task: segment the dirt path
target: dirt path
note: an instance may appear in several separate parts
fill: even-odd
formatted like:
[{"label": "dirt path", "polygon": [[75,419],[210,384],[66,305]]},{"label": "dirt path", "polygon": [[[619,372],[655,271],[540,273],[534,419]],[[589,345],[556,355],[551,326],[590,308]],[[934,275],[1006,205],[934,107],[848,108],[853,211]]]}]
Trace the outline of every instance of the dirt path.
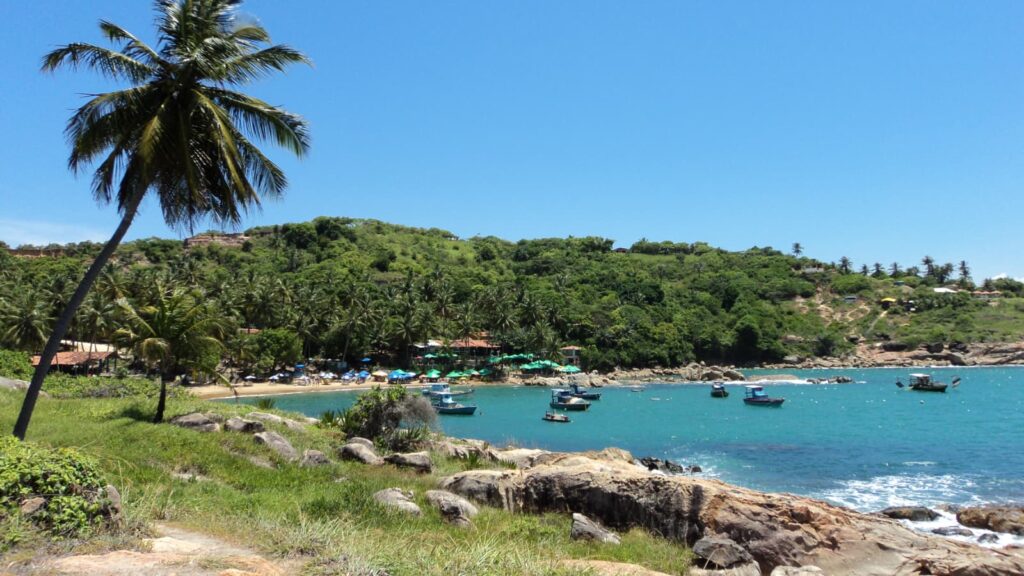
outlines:
[{"label": "dirt path", "polygon": [[209,536],[166,525],[156,525],[155,530],[160,536],[146,541],[150,546],[150,551],[142,552],[123,550],[101,554],[64,557],[45,564],[38,573],[55,575],[126,576],[143,574],[157,576],[284,576],[297,573],[301,567],[293,562],[266,559],[252,550],[237,546]]}]

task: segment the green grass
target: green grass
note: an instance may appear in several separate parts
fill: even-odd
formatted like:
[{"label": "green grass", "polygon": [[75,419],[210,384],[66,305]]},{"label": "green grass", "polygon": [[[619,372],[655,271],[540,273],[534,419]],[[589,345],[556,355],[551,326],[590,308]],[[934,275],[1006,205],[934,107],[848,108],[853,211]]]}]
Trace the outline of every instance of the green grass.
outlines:
[{"label": "green grass", "polygon": [[[145,522],[165,521],[257,548],[268,554],[306,559],[308,575],[372,573],[372,569],[383,569],[394,575],[445,574],[580,574],[557,565],[562,559],[579,558],[631,562],[672,574],[685,574],[691,554],[680,545],[636,529],[624,534],[620,547],[570,541],[568,514],[520,515],[484,508],[468,530],[448,526],[423,498],[426,490],[436,487],[439,476],[464,469],[466,463],[435,457],[438,473],[424,476],[386,466],[371,468],[349,462],[309,469],[275,459],[247,435],[231,433],[202,434],[168,425],[147,423],[155,402],[145,399],[45,399],[40,400],[29,433],[29,440],[52,446],[74,446],[98,459],[109,480],[121,490],[136,533]],[[382,508],[372,500],[372,493],[392,486],[414,491],[425,515],[414,519]],[[299,449],[316,448],[332,455],[339,441],[337,434],[314,427],[302,433],[274,426]],[[229,415],[247,412],[252,407],[177,398],[171,401],[167,417],[196,410],[213,411]],[[11,428],[22,396],[3,392],[0,396],[0,427]],[[125,544],[107,535],[99,541],[77,544],[102,548]],[[252,457],[272,460],[277,469],[267,469],[251,462]],[[27,561],[33,553],[23,547],[9,557]],[[173,478],[175,471],[202,478],[190,481]]]}]

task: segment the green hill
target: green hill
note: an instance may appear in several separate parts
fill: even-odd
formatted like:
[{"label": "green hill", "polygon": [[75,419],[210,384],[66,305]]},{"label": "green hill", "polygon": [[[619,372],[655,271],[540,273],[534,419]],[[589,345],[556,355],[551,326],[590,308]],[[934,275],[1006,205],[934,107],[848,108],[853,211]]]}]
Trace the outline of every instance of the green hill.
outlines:
[{"label": "green hill", "polygon": [[[157,285],[194,285],[239,327],[282,328],[299,335],[303,355],[355,359],[369,353],[402,364],[411,356],[411,344],[432,338],[448,341],[484,333],[504,348],[554,355],[561,345],[580,344],[587,368],[675,365],[697,360],[743,364],[777,361],[787,356],[841,355],[856,342],[896,341],[908,344],[1017,340],[1024,336],[1024,285],[1010,280],[987,281],[987,288],[1002,290],[1002,297],[991,302],[974,299],[969,292],[937,294],[932,289],[949,281],[951,265],[920,275],[916,269],[892,277],[879,267],[870,275],[763,247],[732,253],[703,243],[637,242],[629,250],[615,249],[611,239],[594,237],[508,241],[493,237],[459,238],[445,230],[412,228],[370,220],[321,217],[311,222],[250,229],[241,235],[201,237],[187,243],[155,238],[127,243],[118,250],[115,263],[99,282],[72,332],[77,340],[104,340],[115,327],[113,300],[119,296],[144,301]],[[35,328],[47,333],[49,323],[69,295],[97,244],[52,247],[58,255],[29,258],[0,253],[0,333],[7,347],[38,347]],[[888,297],[897,301],[884,310],[880,299]],[[109,321],[94,320],[108,311]]]}]

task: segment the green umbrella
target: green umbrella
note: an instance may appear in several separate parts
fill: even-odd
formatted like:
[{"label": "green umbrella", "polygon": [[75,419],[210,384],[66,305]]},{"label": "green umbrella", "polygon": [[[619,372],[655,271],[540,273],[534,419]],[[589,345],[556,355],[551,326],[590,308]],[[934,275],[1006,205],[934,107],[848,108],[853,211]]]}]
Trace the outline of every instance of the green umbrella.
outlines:
[{"label": "green umbrella", "polygon": [[581,369],[579,367],[572,365],[568,365],[561,368],[560,371],[567,374],[572,374],[581,372]]},{"label": "green umbrella", "polygon": [[495,371],[490,368],[485,367],[479,371],[479,375],[482,376],[489,376],[495,373]]},{"label": "green umbrella", "polygon": [[438,378],[441,376],[441,372],[435,369],[428,371],[425,375],[426,378]]},{"label": "green umbrella", "polygon": [[438,356],[435,354],[429,353],[425,355],[422,357],[425,359],[436,359]]},{"label": "green umbrella", "polygon": [[458,378],[463,377],[463,373],[459,371],[455,371],[453,370],[447,374],[447,378]]}]

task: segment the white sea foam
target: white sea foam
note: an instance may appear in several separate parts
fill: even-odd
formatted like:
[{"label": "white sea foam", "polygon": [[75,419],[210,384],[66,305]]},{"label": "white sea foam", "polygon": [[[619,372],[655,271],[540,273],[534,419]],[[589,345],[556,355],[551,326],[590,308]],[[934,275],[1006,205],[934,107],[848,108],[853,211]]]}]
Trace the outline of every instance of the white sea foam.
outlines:
[{"label": "white sea foam", "polygon": [[922,505],[934,505],[951,502],[964,503],[982,503],[974,493],[975,482],[969,478],[953,475],[920,474],[878,476],[867,480],[849,480],[841,482],[836,488],[827,490],[818,495],[823,499],[864,512],[872,512],[891,506]]}]

